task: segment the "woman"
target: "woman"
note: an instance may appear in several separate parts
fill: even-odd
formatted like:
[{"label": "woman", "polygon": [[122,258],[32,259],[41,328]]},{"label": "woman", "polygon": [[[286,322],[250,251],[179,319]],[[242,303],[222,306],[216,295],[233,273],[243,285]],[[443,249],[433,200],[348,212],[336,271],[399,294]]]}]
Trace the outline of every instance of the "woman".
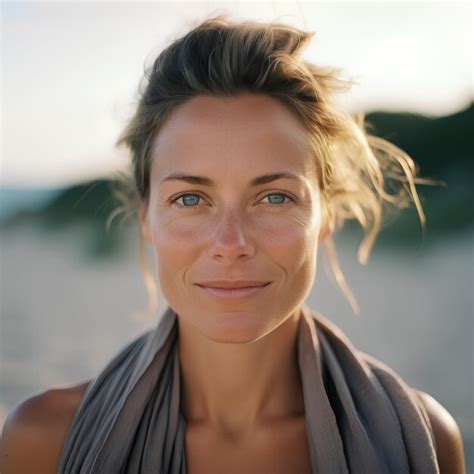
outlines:
[{"label": "woman", "polygon": [[[235,473],[409,473],[465,472],[460,432],[452,416],[429,395],[408,386],[396,372],[378,360],[356,349],[338,327],[303,303],[314,283],[318,246],[324,243],[332,254],[333,269],[343,290],[351,297],[336,263],[331,236],[347,218],[355,218],[370,232],[358,258],[364,264],[380,227],[382,200],[402,208],[413,198],[423,222],[423,215],[415,187],[416,166],[408,156],[388,142],[367,134],[352,118],[338,110],[331,101],[334,91],[347,87],[333,69],[319,67],[299,59],[312,34],[277,23],[233,22],[221,16],[206,21],[162,51],[147,75],[148,82],[134,116],[118,141],[130,148],[143,238],[154,250],[161,289],[170,305],[155,328],[129,343],[94,379],[71,387],[48,390],[19,404],[8,417],[2,439],[2,472],[119,473]],[[404,183],[398,195],[387,194],[383,186],[389,178]]]}]

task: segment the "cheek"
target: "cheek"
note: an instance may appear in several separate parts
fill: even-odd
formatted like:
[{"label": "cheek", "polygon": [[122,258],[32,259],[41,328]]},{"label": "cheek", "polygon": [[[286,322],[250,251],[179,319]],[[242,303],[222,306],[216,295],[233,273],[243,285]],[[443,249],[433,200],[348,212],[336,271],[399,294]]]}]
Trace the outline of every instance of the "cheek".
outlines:
[{"label": "cheek", "polygon": [[267,241],[267,249],[281,265],[291,273],[297,273],[301,271],[306,273],[316,260],[317,252],[319,226],[313,220],[310,224],[307,218],[293,221],[293,222],[280,230],[280,232],[269,234]]},{"label": "cheek", "polygon": [[153,226],[153,233],[156,240],[160,245],[166,246],[171,245],[172,247],[179,246],[185,246],[189,247],[194,245],[194,243],[202,239],[205,233],[209,233],[209,223],[203,219],[197,219],[196,216],[177,216],[169,217],[166,216],[156,220]]},{"label": "cheek", "polygon": [[155,264],[156,272],[160,288],[168,301],[182,300],[183,296],[187,298],[183,293],[184,289],[181,283],[185,277],[186,270],[191,267],[196,258],[195,245],[190,243],[195,242],[195,233],[184,231],[181,225],[177,225],[171,220],[167,221],[161,218],[150,218],[150,229],[153,240],[153,246],[155,257]]},{"label": "cheek", "polygon": [[175,219],[156,219],[151,221],[151,230],[153,237],[153,243],[157,264],[161,266],[177,266],[189,260],[196,246],[198,234],[194,226],[184,226]]},{"label": "cheek", "polygon": [[261,220],[261,225],[256,228],[256,235],[259,243],[275,256],[275,259],[281,262],[288,262],[288,267],[303,265],[308,259],[312,260],[314,253],[314,249],[317,244],[319,232],[320,221],[318,213],[312,208],[308,207],[306,208],[295,208],[280,216],[266,216],[266,218]]},{"label": "cheek", "polygon": [[[282,261],[292,261],[298,266],[302,261],[313,258],[319,230],[319,219],[317,214],[309,209],[295,209],[291,210],[283,210],[279,213],[274,211],[251,215],[241,222],[243,234],[251,243],[276,259]],[[220,239],[226,232],[219,221],[208,213],[196,211],[194,215],[184,215],[178,211],[174,214],[163,215],[150,221],[156,255],[163,262],[187,262],[191,258],[196,258],[195,253],[209,247],[216,239]]]}]

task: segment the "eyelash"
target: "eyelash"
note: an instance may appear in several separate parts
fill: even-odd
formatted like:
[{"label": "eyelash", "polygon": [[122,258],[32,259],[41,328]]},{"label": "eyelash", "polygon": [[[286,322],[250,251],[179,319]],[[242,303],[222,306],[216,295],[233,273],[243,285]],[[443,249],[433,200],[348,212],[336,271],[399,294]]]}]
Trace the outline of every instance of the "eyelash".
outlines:
[{"label": "eyelash", "polygon": [[[177,200],[184,196],[190,195],[194,195],[199,197],[202,199],[204,199],[200,194],[196,193],[183,193],[173,198],[169,201],[171,204],[175,204],[179,207],[189,209],[196,208],[199,206],[197,205],[187,206],[185,205],[176,203]],[[262,199],[272,195],[280,195],[284,196],[290,200],[290,202],[285,202],[278,204],[268,204],[274,207],[280,207],[295,201],[295,199],[289,195],[285,193],[279,192],[273,192],[265,195]]]}]

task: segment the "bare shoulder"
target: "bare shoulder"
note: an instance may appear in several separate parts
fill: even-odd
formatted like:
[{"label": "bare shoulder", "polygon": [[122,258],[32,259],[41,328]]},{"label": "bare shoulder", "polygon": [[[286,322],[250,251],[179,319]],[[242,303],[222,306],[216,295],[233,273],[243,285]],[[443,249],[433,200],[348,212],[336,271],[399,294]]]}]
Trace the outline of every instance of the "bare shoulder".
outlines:
[{"label": "bare shoulder", "polygon": [[4,424],[0,444],[0,470],[1,474],[20,473],[33,473],[37,474],[56,473],[60,457],[68,430],[83,395],[90,381],[86,381],[75,385],[49,389],[33,395],[17,403],[9,413]]},{"label": "bare shoulder", "polygon": [[460,430],[455,420],[445,407],[429,394],[420,390],[414,389],[424,405],[429,416],[435,437],[437,448],[437,458],[441,474],[445,473],[462,474],[466,473],[463,443]]}]

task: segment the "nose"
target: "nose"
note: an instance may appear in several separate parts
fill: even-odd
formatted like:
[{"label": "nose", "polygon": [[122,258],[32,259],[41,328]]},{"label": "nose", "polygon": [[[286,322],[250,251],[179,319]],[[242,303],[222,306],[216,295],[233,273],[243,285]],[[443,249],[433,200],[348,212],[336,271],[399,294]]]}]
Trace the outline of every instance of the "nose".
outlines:
[{"label": "nose", "polygon": [[245,220],[241,214],[235,211],[229,210],[222,213],[215,227],[215,231],[211,233],[211,241],[209,247],[209,253],[211,258],[217,258],[232,261],[238,258],[249,258],[255,254],[255,246],[252,242],[247,229]]}]

